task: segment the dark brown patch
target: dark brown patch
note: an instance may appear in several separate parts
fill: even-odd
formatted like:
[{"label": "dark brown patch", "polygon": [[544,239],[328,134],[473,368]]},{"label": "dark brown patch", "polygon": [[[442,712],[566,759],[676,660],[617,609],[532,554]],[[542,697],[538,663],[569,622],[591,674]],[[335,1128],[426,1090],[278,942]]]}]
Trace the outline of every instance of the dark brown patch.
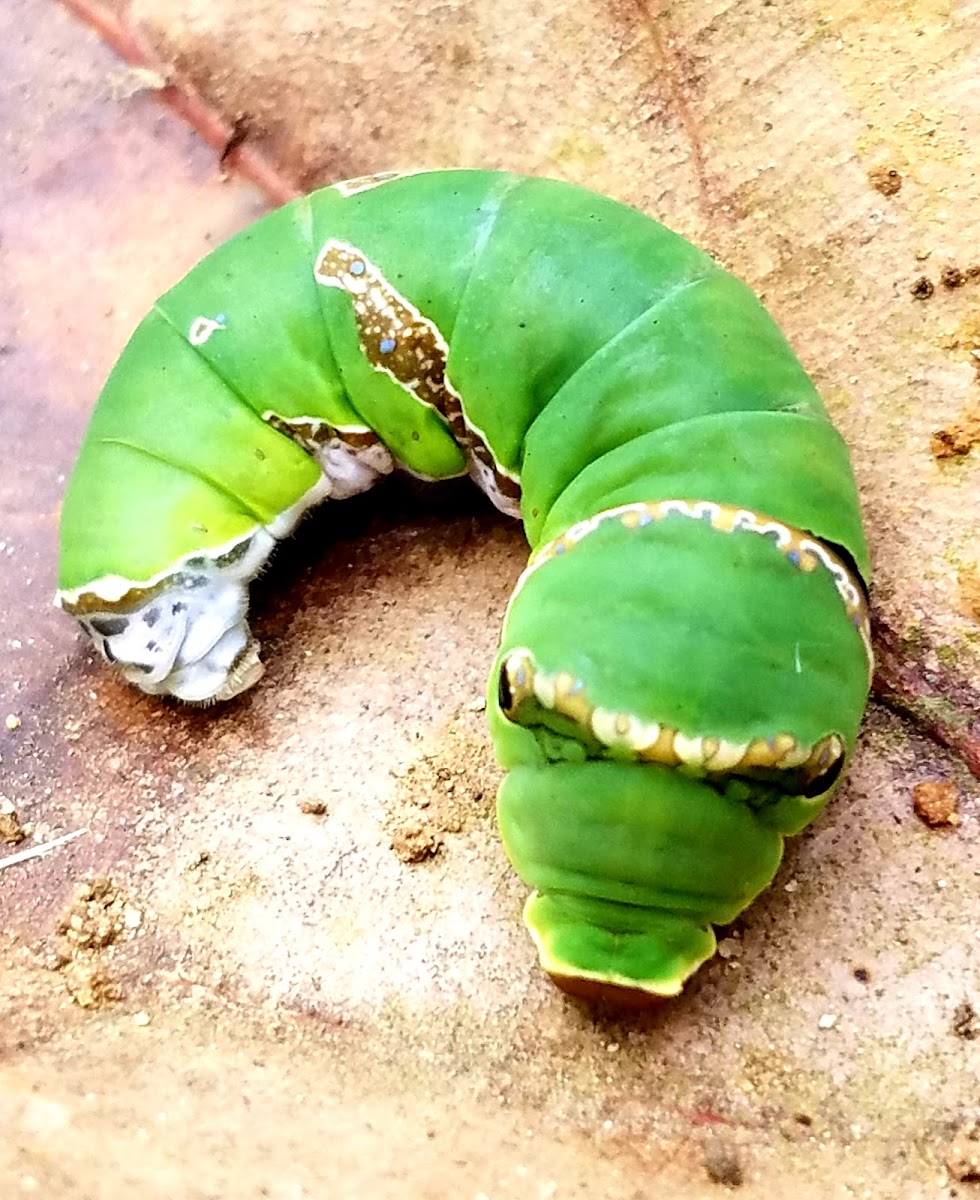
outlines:
[{"label": "dark brown patch", "polygon": [[879,165],[868,171],[868,180],[873,189],[886,196],[896,195],[901,189],[903,181],[901,174],[896,168],[885,165]]},{"label": "dark brown patch", "polygon": [[252,130],[252,121],[247,113],[238,113],[234,119],[230,133],[222,150],[219,160],[219,165],[224,167],[230,158],[246,141],[250,137]]},{"label": "dark brown patch", "polygon": [[0,841],[10,845],[16,845],[23,841],[27,835],[14,805],[8,800],[0,797]]},{"label": "dark brown patch", "polygon": [[735,1148],[719,1138],[712,1138],[704,1145],[704,1165],[706,1173],[711,1181],[731,1188],[741,1186],[744,1181],[744,1174]]},{"label": "dark brown patch", "polygon": [[966,281],[966,275],[961,269],[954,265],[948,265],[942,271],[940,277],[941,284],[946,288],[952,290],[963,286]]},{"label": "dark brown patch", "polygon": [[931,281],[925,276],[921,276],[911,286],[910,291],[913,297],[918,300],[926,300],[933,296],[935,289]]},{"label": "dark brown patch", "polygon": [[[317,277],[337,278],[352,300],[362,352],[375,369],[385,371],[422,403],[440,412],[465,440],[467,435],[459,401],[446,379],[446,344],[434,323],[421,316],[372,263],[355,248],[331,241],[323,250],[316,266]],[[348,284],[345,280],[356,280],[356,285]]]},{"label": "dark brown patch", "polygon": [[956,1036],[966,1040],[975,1040],[980,1039],[980,1016],[969,1000],[963,1000],[956,1008],[953,1015],[952,1026],[953,1032]]},{"label": "dark brown patch", "polygon": [[433,409],[444,417],[455,441],[470,459],[477,458],[493,470],[496,484],[502,493],[515,500],[520,498],[520,486],[497,470],[489,446],[468,426],[463,412],[461,399],[446,376],[448,345],[435,323],[417,311],[413,305],[397,291],[374,264],[355,247],[332,241],[324,246],[316,265],[316,275],[322,284],[325,279],[337,280],[324,286],[339,286],[351,297],[361,350],[373,367],[390,375],[421,403]]},{"label": "dark brown patch", "polygon": [[624,1010],[643,1010],[659,1006],[672,998],[649,992],[643,989],[623,986],[597,980],[581,978],[548,972],[549,977],[558,989],[569,995],[587,1002]]},{"label": "dark brown patch", "polygon": [[313,454],[322,446],[331,441],[338,441],[353,450],[358,450],[382,443],[380,437],[371,430],[342,430],[325,422],[313,419],[307,420],[283,418],[273,412],[263,417],[267,424],[300,446],[309,453]]},{"label": "dark brown patch", "polygon": [[930,450],[935,460],[942,460],[963,457],[980,443],[980,407],[966,409],[960,420],[934,432],[930,439]]}]

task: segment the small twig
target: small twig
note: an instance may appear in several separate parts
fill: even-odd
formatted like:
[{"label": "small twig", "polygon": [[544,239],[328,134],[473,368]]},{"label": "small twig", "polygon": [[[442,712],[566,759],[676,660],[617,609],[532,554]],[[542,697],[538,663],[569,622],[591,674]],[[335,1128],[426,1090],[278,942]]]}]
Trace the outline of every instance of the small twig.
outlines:
[{"label": "small twig", "polygon": [[925,736],[959,756],[974,775],[980,779],[980,695],[975,686],[943,666],[928,669],[909,654],[898,633],[878,617],[874,625],[874,645],[876,668],[872,691],[875,698],[892,711],[912,721]]},{"label": "small twig", "polygon": [[89,832],[87,827],[61,836],[49,842],[26,849],[0,859],[0,870],[41,856],[56,848]]},{"label": "small twig", "polygon": [[60,0],[64,7],[92,30],[125,62],[131,66],[159,73],[169,82],[155,91],[159,99],[204,140],[221,154],[221,164],[230,166],[258,187],[273,206],[279,206],[301,194],[299,189],[254,147],[235,140],[240,134],[235,125],[216,109],[185,79],[177,77],[171,65],[163,62],[144,42],[139,33],[125,17],[118,17],[97,0]]}]

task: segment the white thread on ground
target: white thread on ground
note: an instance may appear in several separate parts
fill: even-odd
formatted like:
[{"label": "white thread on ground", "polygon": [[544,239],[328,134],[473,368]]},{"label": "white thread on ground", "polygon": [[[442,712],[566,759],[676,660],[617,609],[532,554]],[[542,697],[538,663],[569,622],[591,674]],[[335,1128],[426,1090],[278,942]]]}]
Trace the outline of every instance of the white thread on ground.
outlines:
[{"label": "white thread on ground", "polygon": [[0,859],[0,871],[18,864],[44,855],[52,850],[90,832],[86,828],[82,828],[54,839],[48,842],[19,851]]}]

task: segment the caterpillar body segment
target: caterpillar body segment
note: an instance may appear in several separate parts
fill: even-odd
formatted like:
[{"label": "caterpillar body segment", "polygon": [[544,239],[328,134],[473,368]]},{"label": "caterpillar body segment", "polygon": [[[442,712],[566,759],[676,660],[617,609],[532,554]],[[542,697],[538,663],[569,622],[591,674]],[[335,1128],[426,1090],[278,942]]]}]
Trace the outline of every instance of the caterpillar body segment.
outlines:
[{"label": "caterpillar body segment", "polygon": [[98,402],[64,501],[58,603],[81,621],[105,656],[142,690],[197,702],[230,697],[257,681],[262,665],[247,623],[248,584],[310,506],[360,493],[397,468],[434,480],[469,474],[501,511],[523,519],[532,555],[509,606],[489,688],[489,726],[503,768],[498,817],[507,853],[533,892],[524,914],[544,967],[563,987],[629,1000],[671,996],[714,950],[713,926],[732,920],[774,876],[785,836],[801,830],[825,806],[853,749],[869,686],[868,554],[847,450],[798,360],[756,297],[697,248],[640,213],[571,185],[492,172],[448,170],[348,182],[292,202],[216,250],[159,301],[128,343]]}]

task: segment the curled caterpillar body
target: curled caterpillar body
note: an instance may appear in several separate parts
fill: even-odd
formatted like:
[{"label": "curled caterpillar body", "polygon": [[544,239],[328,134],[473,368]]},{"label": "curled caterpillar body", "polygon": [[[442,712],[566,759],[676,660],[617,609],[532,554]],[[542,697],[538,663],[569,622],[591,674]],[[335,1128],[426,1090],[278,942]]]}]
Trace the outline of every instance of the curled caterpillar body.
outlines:
[{"label": "curled caterpillar body", "polygon": [[156,304],[127,345],[98,402],[64,501],[58,603],[81,622],[107,659],[143,690],[196,702],[227,698],[257,682],[262,666],[247,624],[247,586],[308,507],[362,492],[397,467],[434,480],[468,473],[502,512],[522,517],[533,555],[510,604],[489,686],[489,725],[505,777],[497,808],[506,851],[532,892],[524,914],[544,968],[567,990],[636,1000],[671,996],[714,950],[713,926],[732,920],[774,876],[786,837],[814,819],[837,784],[856,738],[869,687],[868,557],[848,454],[808,377],[757,298],[698,249],[640,213],[570,185],[491,172],[455,171],[379,177],[336,185],[286,205],[213,253]]}]

